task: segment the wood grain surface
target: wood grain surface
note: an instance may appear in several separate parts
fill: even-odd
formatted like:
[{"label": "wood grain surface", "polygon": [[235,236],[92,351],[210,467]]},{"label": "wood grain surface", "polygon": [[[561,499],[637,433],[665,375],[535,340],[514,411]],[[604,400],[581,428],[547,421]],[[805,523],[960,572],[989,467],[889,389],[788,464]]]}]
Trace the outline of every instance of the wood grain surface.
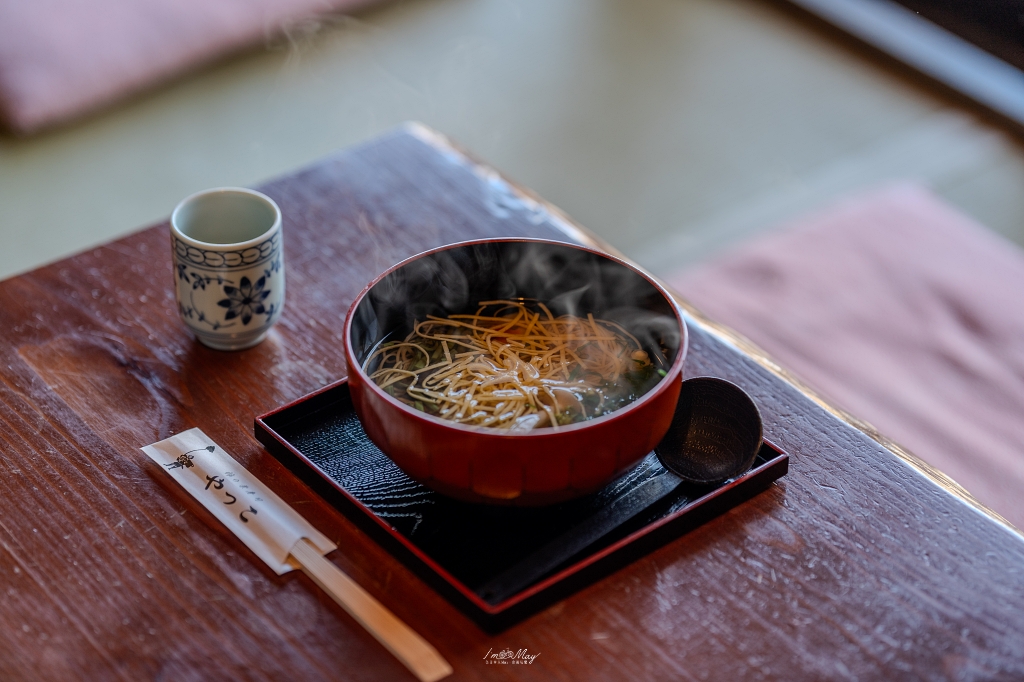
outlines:
[{"label": "wood grain surface", "polygon": [[[960,500],[713,334],[693,327],[687,375],[701,375],[709,367],[752,392],[765,417],[765,434],[791,453],[790,475],[759,497],[497,636],[489,637],[305,487],[258,444],[252,433],[253,418],[346,374],[340,340],[346,307],[367,280],[397,260],[442,243],[489,236],[586,237],[558,215],[421,128],[407,128],[262,187],[284,211],[288,299],[283,317],[266,341],[252,350],[226,354],[201,347],[179,322],[173,297],[168,228],[160,225],[0,284],[0,680],[181,680],[412,679],[407,670],[301,573],[276,576],[145,458],[138,447],[198,425],[341,547],[328,557],[433,644],[455,666],[454,680],[1024,679],[1024,539]],[[484,656],[508,648],[540,655],[529,665],[488,665]],[[481,551],[505,538],[466,538]]]}]

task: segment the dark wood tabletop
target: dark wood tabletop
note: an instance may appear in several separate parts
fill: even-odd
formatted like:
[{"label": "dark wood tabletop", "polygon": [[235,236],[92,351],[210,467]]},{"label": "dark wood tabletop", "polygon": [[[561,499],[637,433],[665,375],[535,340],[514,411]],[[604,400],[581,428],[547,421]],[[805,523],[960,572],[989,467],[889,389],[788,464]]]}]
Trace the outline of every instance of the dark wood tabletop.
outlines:
[{"label": "dark wood tabletop", "polygon": [[[529,236],[586,242],[592,239],[571,221],[422,127],[410,126],[262,187],[283,209],[288,295],[284,316],[265,342],[245,352],[223,353],[200,346],[179,320],[173,294],[168,227],[164,223],[0,284],[0,680],[184,680],[413,679],[402,665],[299,571],[278,577],[142,454],[139,447],[198,426],[341,547],[328,557],[438,648],[456,669],[452,679],[851,680],[1024,679],[1024,540],[1019,534],[785,379],[754,351],[694,318],[686,375],[715,373],[744,386],[761,406],[767,437],[791,453],[790,472],[766,492],[498,635],[488,635],[315,494],[261,447],[253,435],[253,418],[345,376],[341,331],[348,304],[369,279],[398,260],[440,244],[488,236]],[[506,648],[540,654],[531,665],[485,665],[485,654]]]}]

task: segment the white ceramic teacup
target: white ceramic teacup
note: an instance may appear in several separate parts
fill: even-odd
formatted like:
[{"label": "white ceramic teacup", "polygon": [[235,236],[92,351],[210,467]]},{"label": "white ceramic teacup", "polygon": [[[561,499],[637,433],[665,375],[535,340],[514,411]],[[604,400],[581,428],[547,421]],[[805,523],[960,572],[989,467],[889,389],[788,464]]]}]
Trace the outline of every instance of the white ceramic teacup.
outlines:
[{"label": "white ceramic teacup", "polygon": [[274,201],[262,193],[242,188],[217,188],[198,192],[181,201],[170,217],[177,300],[181,318],[203,344],[219,350],[239,350],[259,344],[280,316],[285,300],[285,284],[280,210]]}]

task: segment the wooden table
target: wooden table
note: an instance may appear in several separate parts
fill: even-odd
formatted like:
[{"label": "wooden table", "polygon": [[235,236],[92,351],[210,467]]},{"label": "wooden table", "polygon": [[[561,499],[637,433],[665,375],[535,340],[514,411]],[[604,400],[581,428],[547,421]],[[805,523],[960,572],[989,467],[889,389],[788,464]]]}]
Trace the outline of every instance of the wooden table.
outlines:
[{"label": "wooden table", "polygon": [[[499,635],[488,636],[301,483],[261,447],[253,436],[253,418],[345,375],[341,336],[346,307],[366,280],[399,259],[443,243],[486,236],[533,236],[587,242],[587,232],[423,128],[409,127],[262,187],[284,210],[288,297],[286,312],[268,340],[248,352],[222,353],[199,346],[176,317],[166,223],[0,284],[0,635],[0,680],[411,679],[405,669],[301,573],[277,577],[144,457],[138,447],[198,425],[342,547],[329,557],[439,648],[455,668],[455,679],[1024,679],[1024,539],[933,474],[891,450],[780,376],[767,360],[710,325],[693,320],[687,375],[700,375],[710,368],[750,390],[763,409],[766,435],[792,453],[790,473],[769,491]],[[485,653],[507,648],[541,654],[530,666],[485,666]]]}]

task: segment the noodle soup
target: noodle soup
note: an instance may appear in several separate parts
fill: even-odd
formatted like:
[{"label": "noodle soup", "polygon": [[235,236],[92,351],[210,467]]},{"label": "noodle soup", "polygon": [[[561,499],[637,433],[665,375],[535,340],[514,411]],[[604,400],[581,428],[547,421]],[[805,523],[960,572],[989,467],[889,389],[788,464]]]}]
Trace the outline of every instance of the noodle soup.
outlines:
[{"label": "noodle soup", "polygon": [[361,369],[390,396],[423,412],[458,423],[522,432],[538,428],[555,428],[600,417],[621,408],[648,392],[666,373],[665,348],[649,354],[634,335],[614,321],[569,315],[555,316],[542,301],[518,300],[480,301],[474,314],[454,314],[443,318],[431,315],[414,323],[413,331],[403,340],[383,341],[367,358]]},{"label": "noodle soup", "polygon": [[528,506],[551,504],[594,492],[639,462],[660,442],[672,423],[687,347],[687,332],[681,311],[668,292],[638,269],[593,249],[558,242],[526,239],[487,239],[440,247],[407,259],[378,276],[353,301],[346,320],[344,343],[352,405],[368,438],[414,480],[466,502]]}]

